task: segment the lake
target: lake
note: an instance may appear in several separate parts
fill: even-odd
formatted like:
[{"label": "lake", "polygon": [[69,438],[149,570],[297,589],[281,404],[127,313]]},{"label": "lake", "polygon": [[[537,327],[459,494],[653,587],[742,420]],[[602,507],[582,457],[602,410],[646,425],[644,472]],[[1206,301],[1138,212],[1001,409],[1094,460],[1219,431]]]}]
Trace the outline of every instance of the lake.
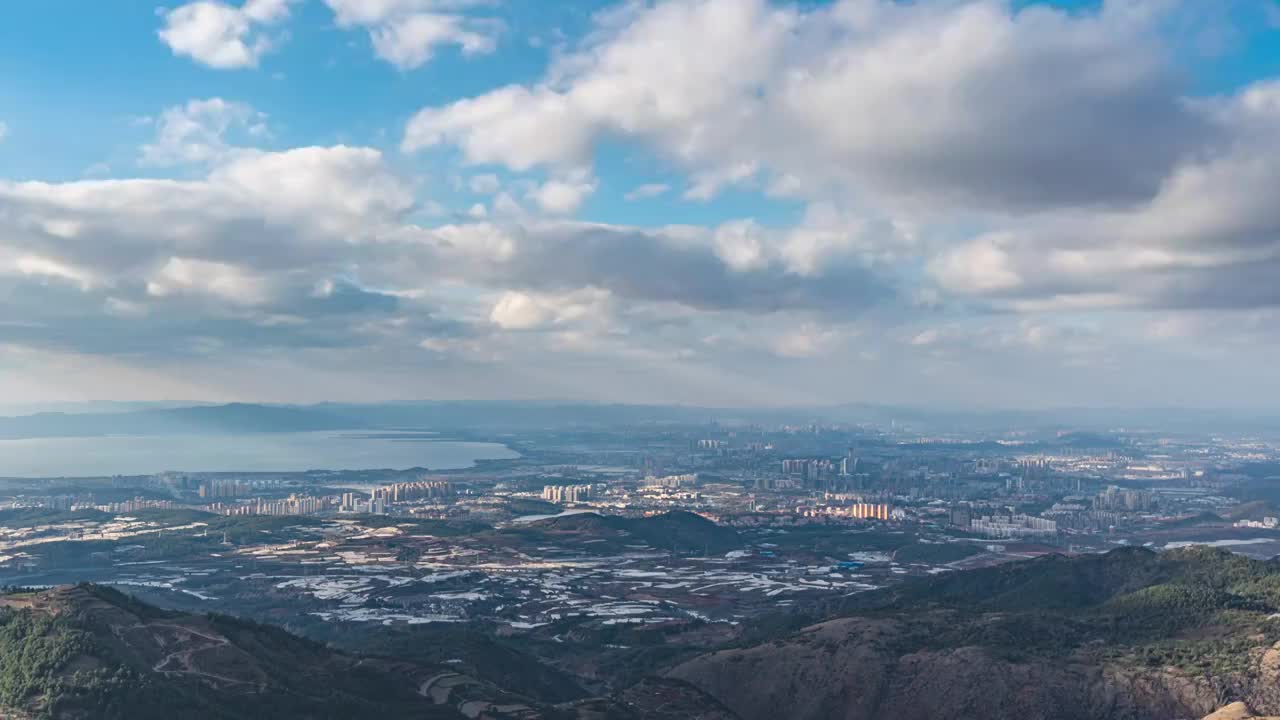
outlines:
[{"label": "lake", "polygon": [[513,459],[520,455],[500,444],[433,439],[420,433],[323,432],[228,435],[115,436],[0,440],[0,477],[78,477],[124,475],[143,475],[166,471],[197,472],[294,472],[314,469],[345,470],[422,467],[434,470],[456,469],[472,467],[477,460]]}]

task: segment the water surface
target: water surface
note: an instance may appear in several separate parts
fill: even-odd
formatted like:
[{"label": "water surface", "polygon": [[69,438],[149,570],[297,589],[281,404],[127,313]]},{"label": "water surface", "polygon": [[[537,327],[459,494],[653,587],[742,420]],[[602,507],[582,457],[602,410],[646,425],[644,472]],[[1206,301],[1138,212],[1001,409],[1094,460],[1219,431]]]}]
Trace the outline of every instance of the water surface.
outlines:
[{"label": "water surface", "polygon": [[0,477],[78,477],[149,474],[166,471],[199,472],[294,472],[314,469],[351,470],[422,467],[434,470],[468,468],[478,460],[516,458],[518,454],[499,444],[441,440],[419,433],[324,432],[218,435],[120,436],[22,439],[0,439]]}]

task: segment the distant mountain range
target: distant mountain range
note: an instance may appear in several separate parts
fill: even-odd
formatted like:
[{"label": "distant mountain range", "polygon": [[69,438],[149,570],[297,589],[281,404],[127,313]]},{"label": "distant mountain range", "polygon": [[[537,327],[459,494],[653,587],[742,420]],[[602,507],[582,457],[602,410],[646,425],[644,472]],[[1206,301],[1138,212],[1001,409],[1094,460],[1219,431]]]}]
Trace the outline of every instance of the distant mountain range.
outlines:
[{"label": "distant mountain range", "polygon": [[[95,436],[118,434],[149,435],[196,433],[250,433],[401,428],[480,431],[589,428],[671,424],[767,425],[853,424],[930,433],[998,434],[1016,430],[1035,438],[1092,445],[1115,443],[1114,433],[1152,431],[1199,433],[1236,431],[1273,432],[1280,430],[1280,419],[1264,414],[1227,411],[1155,409],[1143,410],[1069,409],[1040,411],[932,410],[863,404],[784,408],[710,408],[687,406],[495,401],[419,401],[365,404],[325,403],[304,406],[233,403],[224,405],[160,406],[94,406],[93,412],[48,412],[0,418],[0,438]],[[1063,431],[1074,431],[1072,438],[1058,438]]]},{"label": "distant mountain range", "polygon": [[367,428],[362,422],[317,408],[311,408],[242,404],[135,410],[127,412],[74,414],[46,413],[16,417],[0,418],[0,437],[21,438],[122,435],[138,435],[291,432]]}]

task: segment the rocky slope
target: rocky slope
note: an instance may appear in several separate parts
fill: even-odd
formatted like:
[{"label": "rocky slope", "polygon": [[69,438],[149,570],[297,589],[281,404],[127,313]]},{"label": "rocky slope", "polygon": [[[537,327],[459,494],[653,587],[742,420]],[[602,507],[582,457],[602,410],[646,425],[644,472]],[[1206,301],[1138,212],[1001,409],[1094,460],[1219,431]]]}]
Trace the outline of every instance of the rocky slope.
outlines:
[{"label": "rocky slope", "polygon": [[[42,718],[159,720],[183,717],[246,720],[253,718],[316,720],[362,717],[452,720],[466,718],[485,720],[737,720],[731,711],[692,685],[673,679],[650,678],[613,697],[555,701],[583,694],[547,668],[529,668],[531,660],[487,653],[489,660],[430,662],[430,653],[359,655],[340,652],[273,627],[224,616],[186,614],[158,609],[109,588],[86,584],[35,592],[13,592],[0,596],[0,718]],[[527,692],[536,689],[538,698],[500,688],[487,678],[507,679]]]},{"label": "rocky slope", "polygon": [[168,718],[184,716],[207,718],[335,718],[374,715],[390,718],[459,718],[451,707],[436,704],[418,691],[430,668],[345,656],[275,628],[219,616],[187,615],[159,610],[104,587],[81,585],[36,593],[13,593],[0,600],[0,702],[9,712],[56,718]]},{"label": "rocky slope", "polygon": [[888,717],[904,720],[1010,717],[1047,720],[1165,720],[1202,718],[1235,700],[1257,715],[1280,714],[1280,622],[1275,616],[1280,598],[1280,566],[1199,548],[1159,555],[1135,548],[1073,559],[1059,557],[943,577],[864,597],[836,611],[841,616],[766,643],[711,653],[683,663],[667,672],[707,692],[746,720],[776,718],[865,720]]}]

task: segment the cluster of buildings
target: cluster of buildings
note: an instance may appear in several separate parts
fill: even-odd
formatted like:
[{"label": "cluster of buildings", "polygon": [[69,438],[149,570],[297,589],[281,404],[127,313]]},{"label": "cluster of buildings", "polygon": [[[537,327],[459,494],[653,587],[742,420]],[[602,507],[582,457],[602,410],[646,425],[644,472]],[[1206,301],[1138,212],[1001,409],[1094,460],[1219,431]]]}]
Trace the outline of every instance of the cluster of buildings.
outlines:
[{"label": "cluster of buildings", "polygon": [[1053,536],[1058,532],[1057,522],[1050,519],[1023,514],[987,516],[971,519],[969,528],[972,532],[994,538],[1013,538]]},{"label": "cluster of buildings", "polygon": [[661,477],[648,476],[644,481],[644,485],[648,487],[652,487],[674,489],[682,487],[697,485],[698,475],[694,473],[687,474],[669,475]]},{"label": "cluster of buildings", "polygon": [[882,503],[856,503],[849,508],[850,516],[859,519],[873,519],[887,521],[892,517],[893,509],[890,505]]},{"label": "cluster of buildings", "polygon": [[237,479],[213,479],[201,483],[198,488],[197,493],[200,498],[232,498],[252,494],[254,488],[250,483]]},{"label": "cluster of buildings", "polygon": [[1041,514],[1056,521],[1060,530],[1091,531],[1108,531],[1121,525],[1124,521],[1124,514],[1120,512],[1092,509],[1092,505],[1076,502],[1058,502]]},{"label": "cluster of buildings", "polygon": [[593,497],[594,487],[588,483],[583,485],[545,485],[541,494],[543,500],[556,503],[575,503],[587,501]]},{"label": "cluster of buildings", "polygon": [[144,510],[167,509],[175,509],[180,506],[172,500],[159,500],[138,498],[125,501],[95,505],[94,509],[104,512],[113,513],[130,513]]},{"label": "cluster of buildings", "polygon": [[905,515],[902,510],[893,508],[890,504],[857,502],[850,505],[822,505],[811,508],[807,508],[800,511],[802,517],[813,518],[822,517],[885,521],[898,520],[904,519]]},{"label": "cluster of buildings", "polygon": [[380,489],[374,491],[368,499],[363,498],[361,494],[353,492],[346,492],[341,497],[339,508],[339,512],[350,513],[373,514],[384,514],[388,512],[389,501],[387,497],[378,493]]},{"label": "cluster of buildings", "polygon": [[1280,518],[1268,516],[1260,520],[1249,520],[1245,519],[1236,521],[1233,527],[1242,528],[1267,529],[1277,529],[1280,525]]},{"label": "cluster of buildings", "polygon": [[91,494],[86,497],[78,497],[74,495],[62,495],[39,497],[27,500],[21,504],[12,503],[7,507],[35,507],[64,512],[82,509],[90,509],[112,513],[125,513],[156,509],[175,509],[183,506],[171,500],[161,500],[138,497],[125,501],[105,503],[97,503]]},{"label": "cluster of buildings", "polygon": [[1120,512],[1150,511],[1156,508],[1154,496],[1150,491],[1146,490],[1123,489],[1116,486],[1109,486],[1095,497],[1093,503],[1094,509],[1107,511]]},{"label": "cluster of buildings", "polygon": [[829,459],[786,459],[782,461],[782,474],[798,480],[801,487],[815,489],[830,489],[838,473],[842,462],[838,463]]},{"label": "cluster of buildings", "polygon": [[266,515],[271,516],[297,516],[317,514],[331,509],[332,504],[329,498],[306,496],[301,496],[294,494],[285,499],[274,500],[259,498],[252,502],[237,504],[220,504],[208,506],[209,511],[229,516]]},{"label": "cluster of buildings", "polygon": [[76,500],[74,496],[68,495],[59,495],[40,498],[35,499],[35,506],[60,511],[71,511],[76,504]]},{"label": "cluster of buildings", "polygon": [[452,485],[446,480],[424,480],[396,483],[375,489],[372,494],[372,500],[382,499],[392,503],[406,502],[415,500],[445,498],[452,494]]},{"label": "cluster of buildings", "polygon": [[796,486],[807,489],[828,490],[847,489],[853,485],[851,481],[860,471],[860,462],[851,449],[847,455],[837,459],[823,458],[801,458],[783,459],[782,464],[782,475],[795,481],[793,484],[781,483],[778,487]]}]

